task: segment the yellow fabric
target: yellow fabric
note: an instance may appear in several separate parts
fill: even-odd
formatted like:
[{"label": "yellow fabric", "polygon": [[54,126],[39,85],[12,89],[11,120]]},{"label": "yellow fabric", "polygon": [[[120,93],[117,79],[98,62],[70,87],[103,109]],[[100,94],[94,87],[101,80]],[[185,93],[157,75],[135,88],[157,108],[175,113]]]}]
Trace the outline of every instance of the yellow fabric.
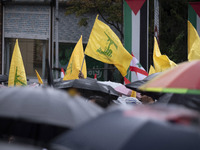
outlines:
[{"label": "yellow fabric", "polygon": [[36,71],[38,70],[35,70],[38,80],[39,83],[42,84],[43,84],[43,81],[40,76],[38,72]]},{"label": "yellow fabric", "polygon": [[98,20],[98,16],[97,16],[92,30],[90,35],[89,39],[85,52],[85,54],[93,58],[108,64],[114,64],[118,70],[119,70],[123,77],[126,76],[128,67],[130,66],[130,63],[132,59],[132,57],[129,53],[123,46],[120,40],[117,36],[110,28],[110,27],[103,23],[102,21]]},{"label": "yellow fabric", "polygon": [[200,38],[196,30],[190,22],[188,20],[188,60],[190,61],[200,59]]},{"label": "yellow fabric", "polygon": [[136,97],[136,91],[132,90],[131,97]]},{"label": "yellow fabric", "polygon": [[18,39],[17,38],[15,45],[12,56],[10,67],[9,73],[8,86],[18,86],[27,85],[26,75],[23,62],[20,50],[18,43]]},{"label": "yellow fabric", "polygon": [[164,55],[161,55],[159,47],[157,41],[157,40],[154,36],[154,48],[153,57],[154,67],[156,72],[161,72],[165,70],[173,67],[177,65],[167,57],[169,56]]},{"label": "yellow fabric", "polygon": [[154,73],[156,73],[154,68],[151,64],[149,71],[148,75],[149,74],[150,75]]},{"label": "yellow fabric", "polygon": [[84,58],[83,69],[82,67],[82,72],[84,76],[84,78],[87,78],[87,74],[86,63],[85,61],[83,48],[82,41],[82,36],[81,36],[75,47],[73,51],[67,67],[65,75],[63,79],[64,80],[70,80],[79,79],[78,74],[79,76],[79,70],[81,70],[81,68],[83,60]]},{"label": "yellow fabric", "polygon": [[81,95],[80,94],[80,92],[75,88],[71,88],[68,90],[68,94],[71,96]]}]

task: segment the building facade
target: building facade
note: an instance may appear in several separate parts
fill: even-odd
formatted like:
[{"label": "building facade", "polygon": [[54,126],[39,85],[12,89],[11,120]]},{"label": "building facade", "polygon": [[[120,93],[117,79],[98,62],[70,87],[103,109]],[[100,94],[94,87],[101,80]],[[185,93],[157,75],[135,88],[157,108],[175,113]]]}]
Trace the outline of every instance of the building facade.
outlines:
[{"label": "building facade", "polygon": [[[1,2],[0,19],[1,17],[0,28],[0,33],[2,38],[0,44],[2,49],[0,54],[2,59],[1,61],[1,74],[9,74],[9,68],[11,60],[12,54],[14,48],[15,40],[18,39],[27,77],[29,79],[36,78],[35,68],[44,79],[46,75],[46,61],[47,59],[54,71],[54,76],[58,70],[59,73],[58,68],[62,68],[66,69],[69,60],[74,47],[82,34],[83,38],[83,43],[84,47],[85,47],[89,38],[90,33],[96,17],[96,14],[91,14],[88,25],[85,27],[80,27],[78,24],[79,19],[74,14],[65,16],[65,12],[67,8],[66,3],[67,0],[59,0],[58,18],[56,14],[55,0],[3,0]],[[107,80],[108,72],[105,68],[106,65],[103,63],[86,56],[86,59],[88,74],[89,77],[93,77],[96,73],[98,80]],[[57,69],[56,66],[56,34],[58,31],[58,41],[59,45],[58,49],[59,51],[58,56],[59,60]],[[56,21],[58,21],[58,30],[56,30]],[[120,76],[119,72],[116,69],[116,74]]]}]

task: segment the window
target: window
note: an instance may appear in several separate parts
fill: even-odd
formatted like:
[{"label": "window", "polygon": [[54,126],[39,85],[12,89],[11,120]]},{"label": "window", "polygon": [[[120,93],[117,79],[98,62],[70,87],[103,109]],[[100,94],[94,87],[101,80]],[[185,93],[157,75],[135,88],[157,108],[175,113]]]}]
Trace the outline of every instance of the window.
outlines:
[{"label": "window", "polygon": [[[47,58],[48,54],[48,41],[44,40],[23,39],[22,39],[18,39],[20,49],[26,73],[26,75],[28,79],[33,78],[37,78],[35,72],[35,68],[43,79],[45,76],[45,66],[46,68],[45,62],[46,64],[45,59]],[[11,38],[7,38],[6,40],[5,38],[5,73],[8,74],[9,74],[9,69],[13,51],[16,39]]]}]

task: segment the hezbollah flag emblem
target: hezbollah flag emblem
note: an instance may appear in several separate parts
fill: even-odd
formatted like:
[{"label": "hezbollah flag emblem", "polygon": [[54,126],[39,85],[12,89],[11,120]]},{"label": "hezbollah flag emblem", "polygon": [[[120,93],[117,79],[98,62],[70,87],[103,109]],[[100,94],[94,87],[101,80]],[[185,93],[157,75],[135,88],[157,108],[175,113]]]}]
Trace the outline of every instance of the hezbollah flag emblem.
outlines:
[{"label": "hezbollah flag emblem", "polygon": [[115,65],[122,75],[122,76],[126,76],[128,67],[130,66],[130,63],[132,59],[132,57],[128,51],[124,48],[120,40],[115,33],[111,30],[109,26],[108,26],[98,19],[98,16],[97,16],[92,30],[90,35],[89,39],[85,52],[85,54],[93,58],[102,62]]},{"label": "hezbollah flag emblem", "polygon": [[26,75],[23,62],[20,50],[18,43],[18,39],[17,38],[15,45],[12,57],[11,62],[9,73],[8,86],[22,86],[27,85]]}]

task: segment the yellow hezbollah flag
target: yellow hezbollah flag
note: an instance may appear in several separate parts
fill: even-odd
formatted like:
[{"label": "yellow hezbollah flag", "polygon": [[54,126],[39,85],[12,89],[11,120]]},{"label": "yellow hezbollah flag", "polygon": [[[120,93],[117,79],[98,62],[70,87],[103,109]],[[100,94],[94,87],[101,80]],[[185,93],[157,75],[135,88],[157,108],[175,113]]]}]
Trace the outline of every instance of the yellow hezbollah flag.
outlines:
[{"label": "yellow hezbollah flag", "polygon": [[85,61],[83,48],[82,41],[82,36],[81,36],[75,47],[73,51],[69,62],[67,67],[65,75],[63,79],[64,80],[68,80],[79,79],[78,74],[79,76],[79,70],[81,70],[81,68],[83,60],[84,58],[83,69],[82,67],[82,72],[84,76],[84,78],[87,78],[87,74],[86,63]]},{"label": "yellow hezbollah flag", "polygon": [[198,59],[200,59],[200,38],[197,32],[191,23],[188,20],[188,60],[190,61]]},{"label": "yellow hezbollah flag", "polygon": [[154,36],[154,48],[153,57],[154,67],[156,72],[161,72],[172,67],[176,66],[176,64],[168,58],[169,57],[165,55],[161,55],[159,47],[157,41],[157,40]]},{"label": "yellow hezbollah flag", "polygon": [[98,16],[97,16],[92,30],[90,35],[89,39],[85,52],[85,54],[97,60],[104,62],[104,63],[113,64],[117,67],[120,72],[121,72],[122,76],[126,76],[128,67],[130,66],[130,63],[132,59],[132,57],[123,46],[121,42],[117,36],[110,28],[110,27],[103,23],[102,21],[98,20]]},{"label": "yellow hezbollah flag", "polygon": [[8,86],[18,86],[27,85],[26,75],[23,62],[20,50],[18,43],[18,39],[17,38],[15,45],[12,57],[11,62],[9,73]]},{"label": "yellow hezbollah flag", "polygon": [[151,64],[149,71],[149,75],[150,75],[154,73],[156,73],[154,68]]},{"label": "yellow hezbollah flag", "polygon": [[39,83],[42,84],[43,84],[43,81],[40,76],[38,72],[36,71],[38,70],[35,70],[38,80]]}]

